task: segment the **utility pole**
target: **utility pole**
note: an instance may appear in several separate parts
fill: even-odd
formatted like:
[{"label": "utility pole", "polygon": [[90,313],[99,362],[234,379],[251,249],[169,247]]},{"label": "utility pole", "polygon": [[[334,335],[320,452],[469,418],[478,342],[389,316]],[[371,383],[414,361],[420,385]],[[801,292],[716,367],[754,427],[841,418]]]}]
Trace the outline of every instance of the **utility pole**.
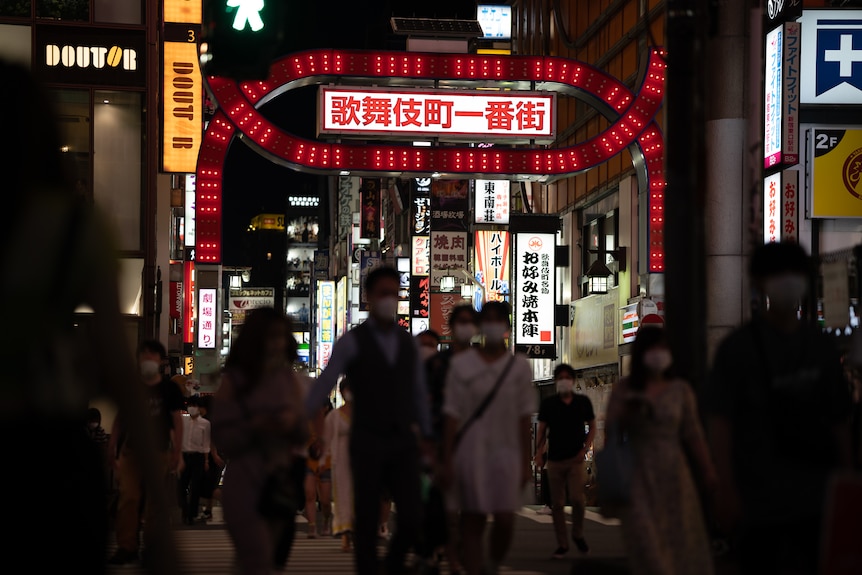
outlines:
[{"label": "utility pole", "polygon": [[665,121],[667,186],[665,194],[665,281],[666,306],[665,315],[668,336],[678,371],[698,388],[706,374],[705,341],[705,300],[706,293],[704,266],[704,199],[705,154],[703,137],[704,119],[704,42],[708,0],[668,0],[667,29],[668,75],[666,96],[667,114]]}]

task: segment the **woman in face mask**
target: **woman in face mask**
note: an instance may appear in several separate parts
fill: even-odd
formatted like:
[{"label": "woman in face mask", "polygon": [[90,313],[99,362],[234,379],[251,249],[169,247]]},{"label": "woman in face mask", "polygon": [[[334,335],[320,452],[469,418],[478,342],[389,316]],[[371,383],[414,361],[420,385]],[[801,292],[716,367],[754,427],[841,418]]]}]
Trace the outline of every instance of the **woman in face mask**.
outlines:
[{"label": "woman in face mask", "polygon": [[[712,494],[717,486],[717,478],[700,423],[694,394],[687,382],[672,376],[673,360],[663,328],[650,326],[639,329],[632,356],[632,373],[614,386],[607,413],[605,430],[618,425],[629,439],[635,455],[635,465],[632,473],[630,503],[621,513],[623,532],[633,574],[696,573],[706,575],[714,574],[714,565],[701,505],[702,495]],[[599,467],[598,476],[600,482],[602,471]]]},{"label": "woman in face mask", "polygon": [[[527,360],[510,352],[507,340],[510,330],[510,306],[504,302],[487,302],[479,314],[480,332],[483,342],[480,348],[470,348],[452,358],[446,381],[443,410],[445,416],[443,456],[444,465],[443,484],[449,487],[449,506],[451,511],[461,511],[461,525],[462,563],[467,574],[474,575],[481,573],[497,574],[501,562],[508,553],[513,531],[515,511],[521,508],[523,488],[532,475],[530,463],[531,417],[536,408],[536,396],[532,384],[532,372]],[[488,514],[494,516],[487,559],[483,550],[483,535]]]}]

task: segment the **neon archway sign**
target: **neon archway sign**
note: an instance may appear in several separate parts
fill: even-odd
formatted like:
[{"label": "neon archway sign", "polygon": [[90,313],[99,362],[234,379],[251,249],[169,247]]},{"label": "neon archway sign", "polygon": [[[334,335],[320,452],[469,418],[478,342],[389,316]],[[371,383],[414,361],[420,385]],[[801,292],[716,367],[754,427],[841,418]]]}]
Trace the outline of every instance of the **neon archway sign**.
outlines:
[{"label": "neon archway sign", "polygon": [[[197,170],[196,261],[215,264],[221,260],[221,198],[224,161],[233,138],[237,136],[263,156],[275,162],[300,171],[327,174],[504,178],[547,182],[591,169],[629,148],[641,187],[649,191],[648,270],[656,273],[664,270],[663,231],[663,202],[665,182],[663,167],[663,138],[654,118],[663,100],[666,63],[660,50],[652,50],[639,92],[634,95],[624,84],[598,69],[578,61],[555,57],[524,57],[325,50],[316,50],[289,55],[274,62],[267,80],[241,83],[223,77],[207,77],[207,86],[220,107],[208,126],[200,152]],[[519,148],[425,147],[386,144],[376,145],[334,143],[306,139],[285,131],[266,119],[257,109],[286,91],[308,85],[333,83],[347,79],[352,83],[446,87],[491,86],[519,89],[553,90],[586,101],[613,123],[604,132],[588,140],[568,147],[548,149]]]}]

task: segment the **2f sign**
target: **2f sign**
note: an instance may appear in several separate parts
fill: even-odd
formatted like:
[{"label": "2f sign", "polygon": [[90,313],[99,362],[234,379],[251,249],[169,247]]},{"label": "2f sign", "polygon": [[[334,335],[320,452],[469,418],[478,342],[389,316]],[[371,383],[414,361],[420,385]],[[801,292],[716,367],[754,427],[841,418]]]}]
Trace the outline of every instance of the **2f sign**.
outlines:
[{"label": "2f sign", "polygon": [[825,133],[817,133],[815,139],[815,149],[821,151],[828,151],[834,149],[840,141],[836,135]]}]

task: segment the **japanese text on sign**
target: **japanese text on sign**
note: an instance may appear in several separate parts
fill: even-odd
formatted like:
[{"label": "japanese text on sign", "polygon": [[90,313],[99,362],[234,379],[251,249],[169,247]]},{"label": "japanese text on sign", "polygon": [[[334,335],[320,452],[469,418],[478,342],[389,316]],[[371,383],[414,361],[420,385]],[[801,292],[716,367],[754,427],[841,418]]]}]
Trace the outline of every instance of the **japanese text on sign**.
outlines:
[{"label": "japanese text on sign", "polygon": [[198,320],[199,325],[198,340],[198,348],[205,349],[214,349],[216,346],[216,328],[220,323],[216,314],[216,289],[199,289],[199,307],[198,311],[199,315]]},{"label": "japanese text on sign", "polygon": [[783,27],[780,26],[766,34],[766,51],[764,93],[764,166],[768,168],[781,162],[783,99],[782,95],[783,73]]},{"label": "japanese text on sign", "polygon": [[781,174],[777,173],[769,176],[764,179],[764,243],[769,243],[779,241],[781,223],[780,216],[781,194]]},{"label": "japanese text on sign", "polygon": [[318,367],[321,369],[325,368],[330,358],[332,349],[332,345],[335,340],[335,281],[322,281],[319,283],[318,332],[319,353],[318,362]]},{"label": "japanese text on sign", "polygon": [[467,232],[436,232],[432,230],[430,237],[431,251],[431,285],[435,288],[439,288],[441,278],[445,276],[454,276],[456,285],[465,284],[465,276],[456,270],[466,270],[468,262],[467,237]]},{"label": "japanese text on sign", "polygon": [[412,270],[412,275],[417,276],[428,276],[430,269],[430,236],[413,236],[411,240],[412,244],[411,264]]},{"label": "japanese text on sign", "polygon": [[509,298],[509,233],[505,231],[488,231],[480,230],[475,232],[475,245],[477,273],[477,280],[484,289],[484,301],[503,301]]},{"label": "japanese text on sign", "polygon": [[798,125],[800,94],[800,47],[801,43],[800,24],[796,22],[786,22],[784,26],[784,52],[783,56],[784,80],[782,89],[783,101],[783,124],[782,128],[783,136],[782,147],[783,161],[784,165],[793,165],[799,161]]},{"label": "japanese text on sign", "polygon": [[491,94],[487,92],[443,91],[432,92],[406,91],[401,92],[321,88],[320,133],[370,133],[468,136],[481,135],[485,139],[497,137],[537,138],[546,140],[553,137],[555,126],[554,110],[555,100],[554,94],[522,93],[513,92]]},{"label": "japanese text on sign", "polygon": [[506,180],[475,180],[474,207],[475,223],[509,224],[510,187],[510,182]]},{"label": "japanese text on sign", "polygon": [[554,288],[555,268],[555,235],[544,233],[518,233],[515,242],[515,267],[512,280],[515,286],[515,296],[513,304],[513,311],[515,326],[513,330],[516,345],[554,345],[555,326],[555,292]]},{"label": "japanese text on sign", "polygon": [[781,221],[781,231],[782,241],[798,241],[798,237],[799,177],[799,172],[792,170],[786,170],[782,176]]}]

